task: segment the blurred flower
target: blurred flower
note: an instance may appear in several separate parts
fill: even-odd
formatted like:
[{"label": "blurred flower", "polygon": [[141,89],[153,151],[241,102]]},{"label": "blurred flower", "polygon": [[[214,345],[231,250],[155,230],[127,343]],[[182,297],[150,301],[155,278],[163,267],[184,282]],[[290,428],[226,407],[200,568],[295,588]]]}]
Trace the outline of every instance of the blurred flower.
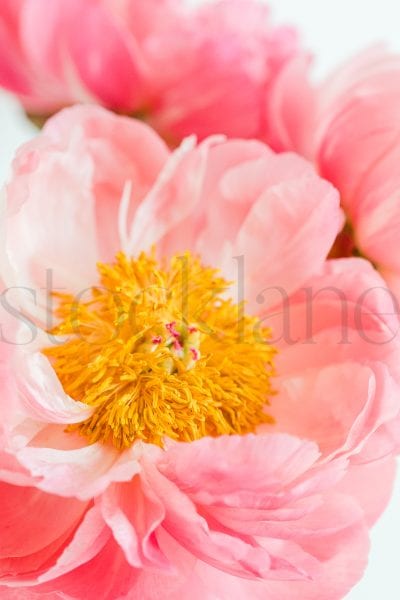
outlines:
[{"label": "blurred flower", "polygon": [[280,78],[291,63],[306,60],[299,46],[296,31],[287,27],[272,27],[268,7],[261,0],[224,0],[202,4],[197,8],[176,0],[56,0],[4,0],[0,5],[0,39],[3,50],[0,59],[0,84],[18,95],[26,110],[39,122],[62,107],[77,102],[95,102],[115,111],[147,119],[173,145],[192,132],[203,138],[214,133],[270,140],[270,113]]},{"label": "blurred flower", "polygon": [[[400,56],[390,53],[380,46],[364,52],[339,68],[320,86],[305,85],[306,77],[304,71],[286,82],[281,104],[276,110],[280,120],[283,124],[279,147],[294,149],[315,161],[318,171],[338,188],[347,220],[345,227],[338,238],[332,252],[334,256],[360,255],[370,260],[383,276],[396,297],[400,301],[400,258],[397,248],[400,231],[400,172],[398,166],[400,159]],[[293,94],[302,84],[302,106],[308,106],[307,114],[293,106]]]},{"label": "blurred flower", "polygon": [[[367,529],[382,512],[391,490],[398,437],[398,345],[393,339],[386,295],[379,296],[380,277],[363,259],[324,261],[342,223],[337,193],[306,161],[292,154],[277,155],[260,142],[209,138],[198,146],[190,137],[172,154],[158,136],[143,123],[89,106],[67,109],[49,121],[42,134],[19,151],[10,183],[5,190],[1,266],[6,288],[2,296],[0,504],[0,596],[10,599],[16,587],[19,597],[116,598],[277,598],[340,599],[361,576],[368,553]],[[360,306],[359,294],[371,291]]]}]

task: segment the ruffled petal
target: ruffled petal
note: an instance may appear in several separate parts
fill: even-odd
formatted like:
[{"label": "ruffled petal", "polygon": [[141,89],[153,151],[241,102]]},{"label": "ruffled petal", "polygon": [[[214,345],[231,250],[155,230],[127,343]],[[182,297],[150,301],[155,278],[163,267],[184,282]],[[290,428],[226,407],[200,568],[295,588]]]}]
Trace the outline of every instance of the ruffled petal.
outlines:
[{"label": "ruffled petal", "polygon": [[78,498],[89,499],[102,493],[112,482],[125,481],[130,481],[132,477],[140,471],[140,466],[134,448],[121,454],[114,448],[97,443],[80,448],[63,450],[64,449],[28,446],[18,451],[16,455],[20,463],[34,476],[38,479],[37,487],[45,491],[67,497],[74,496]]},{"label": "ruffled petal", "polygon": [[[95,107],[78,106],[67,110],[47,123],[43,136],[21,148],[14,164],[14,175],[7,188],[6,211],[8,216],[5,246],[7,261],[3,266],[7,286],[19,286],[19,303],[35,315],[41,306],[40,316],[46,323],[45,314],[53,310],[55,301],[48,296],[55,290],[80,294],[97,281],[96,264],[98,260],[112,260],[117,252],[123,248],[129,221],[140,199],[150,189],[169,154],[165,144],[149,127],[135,120],[122,118]],[[123,207],[121,201],[127,182],[131,191]],[[25,238],[24,248],[18,241]]]},{"label": "ruffled petal", "polygon": [[101,500],[102,513],[106,522],[113,532],[115,538],[123,549],[128,563],[137,568],[156,567],[166,570],[172,568],[168,561],[161,551],[156,534],[157,529],[164,519],[165,515],[165,508],[160,500],[142,478],[136,477],[129,482],[110,486],[104,493]]},{"label": "ruffled petal", "polygon": [[[0,566],[1,574],[0,581],[7,579],[12,580],[16,574],[22,575],[45,568],[49,560],[60,549],[72,532],[78,525],[85,512],[87,503],[72,498],[68,499],[44,493],[36,488],[15,486],[0,482],[1,494],[1,521]],[[31,516],[28,520],[24,517],[27,513]]]}]

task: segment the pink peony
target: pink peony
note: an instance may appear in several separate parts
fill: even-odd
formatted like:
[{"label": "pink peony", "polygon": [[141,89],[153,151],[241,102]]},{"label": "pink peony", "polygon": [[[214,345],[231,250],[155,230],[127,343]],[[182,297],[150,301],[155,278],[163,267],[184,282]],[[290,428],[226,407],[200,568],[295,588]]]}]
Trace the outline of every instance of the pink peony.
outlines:
[{"label": "pink peony", "polygon": [[44,117],[73,102],[95,102],[118,112],[140,116],[147,120],[171,142],[176,143],[187,135],[195,133],[201,138],[217,133],[249,138],[258,137],[268,141],[271,133],[270,112],[276,85],[289,65],[306,60],[298,44],[296,32],[289,27],[272,27],[268,7],[260,0],[218,0],[196,8],[178,0],[40,0],[3,0],[0,4],[0,39],[3,50],[0,59],[0,84],[18,95],[28,112]]},{"label": "pink peony", "polygon": [[7,598],[125,599],[236,598],[331,600],[341,598],[361,576],[368,554],[368,530],[388,501],[394,474],[394,452],[398,446],[398,344],[392,340],[395,323],[379,276],[365,260],[324,260],[343,222],[336,190],[295,154],[276,154],[260,142],[209,138],[199,145],[189,137],[173,154],[146,124],[89,106],[67,109],[47,123],[42,134],[19,151],[4,199],[2,269],[5,286],[1,304],[2,404],[0,459],[0,596]]},{"label": "pink peony", "polygon": [[[314,88],[306,84],[305,72],[300,70],[286,79],[281,89],[281,102],[276,108],[277,114],[276,122],[281,124],[276,147],[293,149],[314,160],[321,175],[331,181],[340,191],[342,204],[347,218],[346,226],[337,241],[332,254],[336,256],[361,255],[370,260],[381,273],[396,296],[400,301],[400,258],[397,247],[400,230],[400,209],[399,198],[400,178],[398,166],[400,159],[400,55],[391,54],[381,47],[376,47],[366,51],[339,68],[321,86]],[[295,108],[293,98],[295,89],[300,100]],[[307,114],[302,109],[308,105]]]}]

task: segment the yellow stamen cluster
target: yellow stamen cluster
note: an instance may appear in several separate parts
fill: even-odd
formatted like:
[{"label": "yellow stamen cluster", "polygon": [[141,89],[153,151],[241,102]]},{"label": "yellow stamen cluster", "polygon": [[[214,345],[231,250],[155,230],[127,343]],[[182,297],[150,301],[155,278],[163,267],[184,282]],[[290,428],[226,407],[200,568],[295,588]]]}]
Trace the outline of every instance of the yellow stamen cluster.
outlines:
[{"label": "yellow stamen cluster", "polygon": [[71,427],[87,437],[90,442],[103,441],[122,449],[140,440],[162,445],[165,436],[178,440],[191,441],[207,435],[240,434],[253,431],[258,424],[272,421],[265,411],[271,391],[272,361],[275,349],[268,343],[269,330],[261,326],[258,319],[244,314],[243,306],[222,297],[229,284],[214,269],[205,267],[187,252],[160,265],[153,254],[142,253],[137,259],[128,258],[120,252],[113,264],[99,264],[100,284],[90,289],[89,298],[77,299],[67,294],[59,294],[57,314],[61,323],[51,331],[54,335],[63,336],[63,342],[42,350],[50,359],[67,394],[95,408],[92,417]]}]

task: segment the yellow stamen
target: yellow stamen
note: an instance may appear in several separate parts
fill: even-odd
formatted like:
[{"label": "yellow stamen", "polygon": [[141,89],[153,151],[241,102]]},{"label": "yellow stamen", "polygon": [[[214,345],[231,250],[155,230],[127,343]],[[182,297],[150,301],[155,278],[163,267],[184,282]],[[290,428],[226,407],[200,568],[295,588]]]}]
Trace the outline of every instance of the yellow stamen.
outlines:
[{"label": "yellow stamen", "polygon": [[62,322],[51,331],[56,335],[67,336],[62,343],[42,350],[50,359],[66,393],[75,399],[94,407],[93,415],[85,421],[70,427],[87,437],[90,442],[108,442],[121,449],[129,446],[139,439],[161,445],[165,436],[178,440],[191,441],[207,435],[241,434],[253,431],[258,424],[273,421],[264,410],[272,391],[270,380],[273,370],[272,362],[275,351],[268,341],[270,330],[261,326],[257,318],[245,315],[241,304],[235,304],[222,296],[229,284],[214,269],[205,267],[188,253],[175,257],[161,266],[153,255],[142,253],[136,260],[119,253],[114,264],[99,264],[100,284],[90,289],[90,298],[77,300],[70,294],[58,294],[60,302],[56,313]]}]

